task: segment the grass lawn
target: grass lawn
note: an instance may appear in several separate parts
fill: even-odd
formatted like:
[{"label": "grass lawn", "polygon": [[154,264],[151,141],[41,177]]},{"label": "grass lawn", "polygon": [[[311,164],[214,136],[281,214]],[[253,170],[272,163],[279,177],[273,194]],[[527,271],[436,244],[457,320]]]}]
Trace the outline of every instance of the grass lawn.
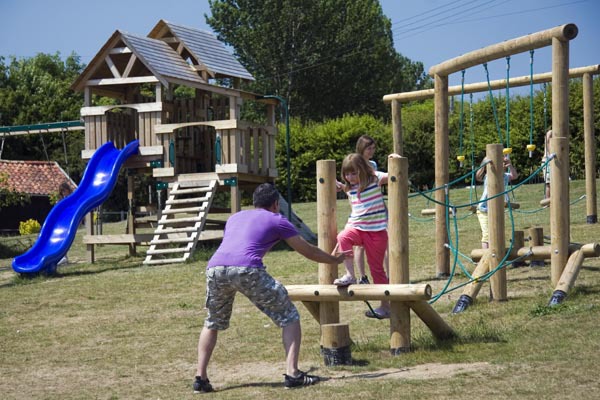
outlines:
[{"label": "grass lawn", "polygon": [[[201,396],[223,399],[350,399],[510,399],[595,399],[600,388],[600,343],[597,326],[600,319],[600,258],[586,258],[574,287],[562,305],[551,308],[546,307],[553,291],[549,266],[508,268],[508,302],[488,302],[489,283],[485,283],[473,305],[465,313],[451,314],[467,278],[458,264],[451,281],[435,279],[435,221],[421,216],[420,209],[433,207],[422,196],[410,199],[409,237],[411,283],[430,283],[435,295],[446,289],[432,305],[457,334],[456,340],[437,342],[427,327],[412,313],[412,352],[394,357],[389,354],[389,322],[366,319],[364,302],[340,302],[341,322],[349,322],[354,366],[326,367],[319,352],[319,326],[301,303],[297,304],[302,317],[303,337],[300,367],[327,378],[314,387],[285,391],[283,387],[284,358],[280,330],[242,296],[237,297],[230,329],[222,332],[208,372],[217,392],[209,395],[193,395],[191,387],[196,361],[196,344],[204,316],[204,269],[215,245],[202,245],[192,262],[180,265],[142,266],[145,248],[138,246],[138,256],[129,258],[127,246],[97,246],[97,263],[86,264],[81,229],[68,255],[71,264],[59,268],[57,276],[22,279],[10,268],[11,258],[0,259],[0,399],[183,399]],[[317,265],[280,245],[265,258],[270,273],[285,284],[317,283]],[[549,209],[538,209],[543,190],[541,184],[520,186],[513,199],[522,206],[505,220],[509,240],[512,220],[518,231],[539,225],[550,236]],[[585,200],[577,200],[586,192],[583,180],[571,182],[571,241],[578,243],[600,242],[600,224],[586,224]],[[477,218],[460,208],[452,240],[463,255],[480,246],[480,232]],[[293,210],[316,232],[316,203],[293,204]],[[451,190],[450,199],[457,204],[466,203],[474,193],[468,188]],[[338,229],[342,228],[349,212],[347,200],[338,200]],[[125,222],[104,225],[104,233],[124,233]],[[472,273],[475,264],[460,256],[464,269]]]}]

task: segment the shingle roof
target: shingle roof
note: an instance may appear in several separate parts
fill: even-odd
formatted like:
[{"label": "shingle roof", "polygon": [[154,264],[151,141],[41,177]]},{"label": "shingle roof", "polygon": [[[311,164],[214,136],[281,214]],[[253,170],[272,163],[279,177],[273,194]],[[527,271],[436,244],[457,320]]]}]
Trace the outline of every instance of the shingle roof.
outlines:
[{"label": "shingle roof", "polygon": [[169,45],[160,40],[134,35],[123,31],[119,31],[123,40],[132,50],[135,54],[143,60],[146,64],[155,74],[170,77],[172,77],[194,82],[204,82],[198,74],[191,69],[190,65],[185,62],[177,52],[172,49]]},{"label": "shingle roof", "polygon": [[[237,77],[253,81],[256,79],[247,71],[233,55],[228,52],[224,44],[215,37],[212,33],[198,29],[171,23],[167,21],[161,20],[157,26],[166,25],[175,37],[182,42],[193,55],[212,72],[232,77]],[[156,28],[148,35],[152,35],[157,30]]]},{"label": "shingle roof", "polygon": [[7,176],[7,181],[8,189],[21,193],[25,193],[31,195],[49,195],[57,192],[60,184],[66,181],[73,189],[77,188],[75,184],[60,166],[56,162],[0,160],[0,174]]}]

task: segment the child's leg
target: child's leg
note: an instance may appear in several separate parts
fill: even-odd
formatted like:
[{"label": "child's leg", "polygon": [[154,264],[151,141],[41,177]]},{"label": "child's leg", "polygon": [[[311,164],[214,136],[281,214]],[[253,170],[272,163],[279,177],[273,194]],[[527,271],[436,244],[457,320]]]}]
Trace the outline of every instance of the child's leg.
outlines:
[{"label": "child's leg", "polygon": [[[363,232],[363,238],[364,246],[372,278],[375,284],[385,284],[389,283],[389,280],[384,269],[384,260],[386,255],[388,243],[388,238],[387,231],[379,231],[377,232]],[[385,312],[389,311],[389,301],[381,301],[380,306],[380,310]]]},{"label": "child's leg", "polygon": [[365,270],[365,255],[364,248],[361,246],[354,246],[354,252],[353,250],[356,267],[358,268],[358,276],[361,278],[365,276],[366,275]]},{"label": "child's leg", "polygon": [[[360,234],[358,230],[351,228],[347,228],[340,232],[337,237],[338,247],[340,251],[352,250],[355,245],[362,245]],[[347,274],[351,277],[355,279],[354,264],[354,258],[349,258],[347,256],[344,260],[344,265]]]},{"label": "child's leg", "polygon": [[376,232],[362,232],[363,240],[363,247],[364,247],[372,278],[375,284],[386,284],[389,282],[386,274],[384,270],[383,263],[387,249],[388,240],[387,231],[378,231]]}]

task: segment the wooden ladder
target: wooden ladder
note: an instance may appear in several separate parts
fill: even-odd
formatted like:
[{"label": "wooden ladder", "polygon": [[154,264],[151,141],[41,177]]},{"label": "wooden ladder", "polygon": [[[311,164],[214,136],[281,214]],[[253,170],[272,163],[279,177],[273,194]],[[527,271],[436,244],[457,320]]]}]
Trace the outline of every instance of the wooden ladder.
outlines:
[{"label": "wooden ladder", "polygon": [[175,182],[169,193],[169,197],[166,202],[149,247],[146,258],[143,263],[148,265],[155,264],[165,264],[185,262],[192,255],[205,224],[218,184],[218,179],[200,182]]}]

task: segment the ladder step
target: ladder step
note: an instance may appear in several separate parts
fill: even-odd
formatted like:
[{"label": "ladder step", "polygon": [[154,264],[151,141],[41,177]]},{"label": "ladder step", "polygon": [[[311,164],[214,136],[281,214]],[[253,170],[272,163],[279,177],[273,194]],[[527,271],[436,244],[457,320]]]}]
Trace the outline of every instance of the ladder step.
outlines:
[{"label": "ladder step", "polygon": [[149,265],[165,264],[178,263],[185,262],[187,258],[185,257],[181,257],[183,258],[173,258],[167,259],[169,258],[163,259],[146,259],[142,264]]},{"label": "ladder step", "polygon": [[178,195],[182,194],[201,193],[205,193],[212,190],[212,188],[210,187],[196,187],[198,188],[182,189],[175,189],[171,190],[170,194],[172,195],[176,194]]},{"label": "ladder step", "polygon": [[163,215],[167,214],[188,213],[196,213],[203,210],[204,207],[199,206],[199,207],[176,208],[172,208],[167,210],[163,210],[162,213]]},{"label": "ladder step", "polygon": [[200,222],[202,219],[201,215],[197,217],[179,218],[168,219],[162,218],[161,219],[158,223],[162,225],[174,224],[178,223],[187,222]]},{"label": "ladder step", "polygon": [[153,233],[156,235],[169,234],[174,233],[195,232],[199,231],[197,227],[186,227],[182,228],[176,228],[158,229]]},{"label": "ladder step", "polygon": [[196,198],[176,199],[168,199],[165,204],[168,205],[182,204],[195,203],[202,203],[208,200],[208,197],[200,197]]},{"label": "ladder step", "polygon": [[146,254],[149,255],[168,254],[179,253],[183,253],[188,251],[190,250],[186,247],[182,248],[174,248],[162,249],[158,249],[150,250],[152,249],[147,250]]},{"label": "ladder step", "polygon": [[187,243],[193,240],[193,238],[189,237],[185,237],[187,238],[182,238],[162,239],[158,239],[150,241],[150,245],[170,244],[171,243]]}]

